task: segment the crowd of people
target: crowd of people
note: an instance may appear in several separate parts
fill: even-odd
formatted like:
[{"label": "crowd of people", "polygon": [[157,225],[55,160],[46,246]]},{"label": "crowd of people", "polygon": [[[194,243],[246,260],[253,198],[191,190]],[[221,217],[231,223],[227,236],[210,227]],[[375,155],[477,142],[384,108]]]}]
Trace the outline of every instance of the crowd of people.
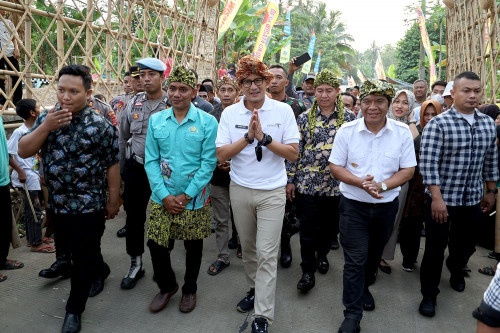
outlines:
[{"label": "crowd of people", "polygon": [[[244,265],[247,292],[235,306],[239,312],[252,312],[252,333],[266,333],[274,320],[277,267],[289,268],[293,259],[289,238],[298,230],[302,274],[296,285],[299,292],[306,294],[316,285],[315,273],[326,274],[330,266],[327,254],[342,247],[344,257],[343,288],[344,320],[337,331],[343,333],[359,332],[364,311],[374,311],[376,302],[370,290],[379,270],[390,275],[398,238],[403,257],[402,270],[414,272],[423,230],[426,237],[420,272],[422,300],[417,310],[427,318],[435,315],[443,262],[450,272],[450,287],[460,293],[465,289],[464,275],[476,243],[476,223],[494,207],[499,173],[496,123],[500,122],[500,111],[496,105],[479,106],[482,93],[481,79],[473,72],[460,73],[452,82],[436,81],[429,90],[424,80],[416,80],[412,90],[398,90],[385,80],[371,79],[342,93],[336,75],[328,69],[306,75],[299,90],[292,85],[294,73],[301,68],[292,59],[288,67],[265,64],[251,55],[240,58],[238,66],[222,67],[217,82],[205,78],[199,85],[196,71],[178,65],[165,77],[166,64],[155,58],[142,58],[124,74],[124,93],[111,99],[110,105],[92,95],[90,69],[83,65],[68,65],[58,72],[56,107],[42,112],[34,99],[17,102],[16,111],[26,122],[7,141],[0,122],[0,203],[2,213],[10,210],[9,163],[12,167],[12,186],[24,195],[27,241],[33,252],[56,253],[56,261],[38,274],[43,278],[72,277],[62,332],[79,332],[87,299],[101,293],[110,270],[100,250],[105,221],[117,216],[122,201],[127,220],[116,236],[125,237],[130,266],[121,282],[121,289],[133,289],[145,274],[143,259],[145,233],[158,292],[148,307],[153,314],[165,308],[174,294],[181,290],[180,311],[188,313],[196,307],[197,282],[202,263],[203,241],[214,229],[217,252],[206,273],[216,275],[229,266],[229,248],[237,248]],[[500,326],[500,276],[498,271],[474,316],[479,321],[478,330]],[[0,270],[23,268],[23,263],[7,258],[12,226],[10,218],[0,225]],[[182,240],[186,249],[184,283],[180,287],[173,269],[171,253],[176,240]],[[43,212],[38,193],[42,182],[48,188],[48,210]],[[54,234],[42,235],[41,222],[44,214]],[[495,275],[494,266],[482,269],[482,274]],[[443,260],[447,246],[450,256]],[[0,283],[8,277],[0,274]]]}]

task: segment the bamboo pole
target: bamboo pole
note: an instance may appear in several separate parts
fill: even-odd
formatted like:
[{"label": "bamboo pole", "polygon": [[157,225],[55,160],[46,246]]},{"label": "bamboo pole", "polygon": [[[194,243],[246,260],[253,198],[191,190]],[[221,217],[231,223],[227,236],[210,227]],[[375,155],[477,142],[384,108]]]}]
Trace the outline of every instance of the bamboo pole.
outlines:
[{"label": "bamboo pole", "polygon": [[91,62],[93,62],[92,37],[93,37],[92,32],[91,26],[93,22],[93,1],[91,0],[87,0],[87,13],[90,13],[87,15],[86,26],[86,47],[85,49],[86,53],[85,64],[90,67],[91,67]]},{"label": "bamboo pole", "polygon": [[[24,56],[25,60],[24,62],[25,64],[29,62],[29,58],[28,54],[31,54],[31,20],[28,16],[25,20],[25,40],[24,42],[26,51]],[[25,74],[25,82],[26,86],[32,88],[31,75],[31,66],[25,66],[24,70]],[[32,98],[32,90],[28,88],[26,92],[26,98]],[[25,0],[25,4],[28,10],[32,8],[28,4],[30,4],[30,0]]]},{"label": "bamboo pole", "polygon": [[[57,50],[58,66],[60,69],[63,65],[64,45],[64,31],[63,18],[64,17],[60,16],[57,21]],[[63,5],[63,0],[58,0],[57,3],[58,9],[62,8],[64,4]]]}]

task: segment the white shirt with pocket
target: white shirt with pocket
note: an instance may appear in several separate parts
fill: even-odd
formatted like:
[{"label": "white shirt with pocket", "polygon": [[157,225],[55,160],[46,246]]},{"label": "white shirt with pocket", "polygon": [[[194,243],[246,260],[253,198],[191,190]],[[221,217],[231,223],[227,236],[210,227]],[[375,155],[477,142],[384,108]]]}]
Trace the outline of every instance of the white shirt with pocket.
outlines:
[{"label": "white shirt with pocket", "polygon": [[[391,177],[401,169],[417,166],[412,135],[407,125],[387,118],[386,124],[376,135],[367,129],[363,118],[351,122],[343,124],[336,135],[330,157],[329,162],[345,168],[354,175],[361,178],[371,174],[376,182],[384,181]],[[382,193],[383,199],[375,199],[364,190],[358,187],[341,182],[340,191],[346,198],[367,203],[383,203],[392,201],[399,195],[400,187],[394,188]]]},{"label": "white shirt with pocket", "polygon": [[[15,161],[24,171],[26,175],[26,183],[28,190],[40,190],[41,188],[40,184],[39,167],[39,155],[37,154],[31,157],[24,159],[18,156],[18,143],[21,138],[28,130],[25,124],[23,124],[13,132],[7,143],[8,153],[13,156]],[[11,175],[11,179],[13,187],[19,187],[23,188],[24,184],[19,181],[18,173],[14,170]]]}]

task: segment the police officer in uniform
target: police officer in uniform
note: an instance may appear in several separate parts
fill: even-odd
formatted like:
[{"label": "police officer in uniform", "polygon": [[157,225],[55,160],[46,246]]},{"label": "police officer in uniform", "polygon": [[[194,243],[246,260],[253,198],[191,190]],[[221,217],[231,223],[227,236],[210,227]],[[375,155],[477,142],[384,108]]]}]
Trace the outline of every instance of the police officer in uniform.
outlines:
[{"label": "police officer in uniform", "polygon": [[125,210],[127,214],[126,221],[126,248],[131,260],[130,269],[121,282],[121,289],[132,289],[145,272],[142,266],[142,255],[144,251],[144,224],[146,220],[146,210],[151,194],[149,182],[144,168],[145,144],[149,120],[151,115],[167,108],[167,93],[162,90],[162,85],[165,79],[164,71],[166,70],[166,64],[155,58],[147,58],[137,61],[140,71],[141,82],[145,91],[134,96],[127,104],[123,111],[120,127],[119,145],[121,154],[126,159],[121,172],[125,185],[123,196]]},{"label": "police officer in uniform", "polygon": [[118,127],[118,121],[115,113],[112,109],[110,105],[97,98],[93,97],[95,96],[90,96],[89,100],[88,98],[88,103],[89,107],[100,114],[106,119],[110,122],[116,127]]}]

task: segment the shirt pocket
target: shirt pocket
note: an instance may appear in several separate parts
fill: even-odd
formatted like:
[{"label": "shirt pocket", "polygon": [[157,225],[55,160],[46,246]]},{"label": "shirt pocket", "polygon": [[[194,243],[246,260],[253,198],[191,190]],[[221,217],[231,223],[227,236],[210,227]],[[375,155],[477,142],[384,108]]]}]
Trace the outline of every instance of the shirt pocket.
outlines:
[{"label": "shirt pocket", "polygon": [[394,173],[398,172],[400,167],[400,153],[396,151],[387,151],[383,153],[382,162],[383,172]]},{"label": "shirt pocket", "polygon": [[185,142],[184,151],[189,154],[197,155],[198,157],[201,153],[202,149],[203,138],[204,139],[203,135],[199,134],[196,134],[190,133],[185,135]]},{"label": "shirt pocket", "polygon": [[348,155],[347,163],[349,168],[359,169],[360,167],[364,167],[365,161],[366,160],[365,155],[364,153],[355,152],[353,153]]},{"label": "shirt pocket", "polygon": [[141,134],[142,132],[142,126],[144,117],[144,113],[140,112],[136,112],[132,111],[132,119],[130,125],[130,133],[137,134]]},{"label": "shirt pocket", "polygon": [[165,128],[161,128],[155,129],[153,136],[158,143],[158,145],[162,150],[166,150],[168,151],[170,147],[170,132]]}]

